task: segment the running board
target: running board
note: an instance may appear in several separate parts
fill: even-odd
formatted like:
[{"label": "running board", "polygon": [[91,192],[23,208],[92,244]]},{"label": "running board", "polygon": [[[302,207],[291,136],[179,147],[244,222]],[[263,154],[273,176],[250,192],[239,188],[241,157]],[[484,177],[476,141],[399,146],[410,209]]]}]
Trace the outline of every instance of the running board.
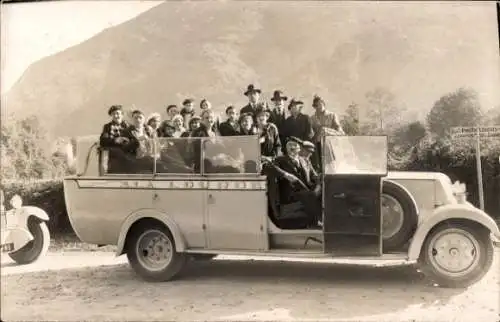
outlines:
[{"label": "running board", "polygon": [[283,259],[289,258],[308,259],[325,259],[337,261],[342,261],[344,260],[360,262],[375,261],[399,261],[408,262],[408,257],[407,253],[398,253],[384,254],[380,257],[374,256],[366,256],[362,257],[356,256],[347,256],[337,257],[310,249],[292,250],[286,250],[275,249],[263,252],[254,252],[246,250],[214,250],[190,249],[185,251],[186,253],[207,254],[212,254],[224,256],[249,257],[262,259],[279,257]]}]

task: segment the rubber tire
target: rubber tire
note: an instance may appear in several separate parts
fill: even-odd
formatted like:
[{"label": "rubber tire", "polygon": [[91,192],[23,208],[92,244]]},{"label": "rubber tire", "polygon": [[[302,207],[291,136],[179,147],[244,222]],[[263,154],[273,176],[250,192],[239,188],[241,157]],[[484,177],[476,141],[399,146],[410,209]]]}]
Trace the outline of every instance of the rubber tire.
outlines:
[{"label": "rubber tire", "polygon": [[[432,282],[444,288],[467,288],[482,279],[492,266],[494,254],[494,249],[492,241],[490,237],[490,231],[484,227],[477,224],[443,223],[432,230],[427,236],[421,250],[417,265],[419,270]],[[481,248],[480,255],[481,253],[480,265],[473,271],[465,277],[459,278],[446,276],[434,269],[429,259],[427,250],[430,246],[430,242],[435,235],[443,230],[449,228],[456,228],[465,230],[473,235],[478,242]]]},{"label": "rubber tire", "polygon": [[211,260],[217,256],[217,254],[190,254],[191,258],[196,261],[207,261]]},{"label": "rubber tire", "polygon": [[18,264],[22,265],[29,264],[34,262],[47,253],[50,243],[50,234],[46,223],[42,221],[37,218],[32,217],[28,219],[28,229],[32,235],[33,235],[34,239],[18,250],[7,255]]},{"label": "rubber tire", "polygon": [[[170,231],[166,227],[159,223],[145,223],[136,227],[131,231],[127,241],[127,256],[129,263],[138,276],[147,281],[154,282],[165,282],[174,279],[182,269],[186,263],[187,257],[185,253],[180,253],[175,250],[175,241]],[[141,265],[138,259],[136,251],[136,245],[140,236],[147,230],[155,230],[163,232],[169,239],[173,246],[172,260],[166,268],[160,271],[151,271]]]},{"label": "rubber tire", "polygon": [[[407,194],[408,193],[396,184],[390,181],[382,181],[382,194],[389,195],[396,199],[399,202],[403,209],[403,223],[400,230],[391,237],[387,239],[383,239],[383,252],[401,250],[408,241],[412,238],[418,224],[418,214],[412,198]],[[383,222],[383,217],[381,219]]]}]

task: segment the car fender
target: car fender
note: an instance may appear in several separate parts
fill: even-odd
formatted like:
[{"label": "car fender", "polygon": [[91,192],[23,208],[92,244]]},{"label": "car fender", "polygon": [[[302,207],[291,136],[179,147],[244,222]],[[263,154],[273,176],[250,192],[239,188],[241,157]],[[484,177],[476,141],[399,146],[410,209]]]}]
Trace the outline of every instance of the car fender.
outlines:
[{"label": "car fender", "polygon": [[430,230],[438,224],[448,219],[467,219],[478,223],[489,229],[492,234],[498,238],[500,235],[500,231],[494,220],[486,213],[468,204],[453,204],[443,206],[436,209],[433,214],[428,217],[418,226],[410,245],[408,253],[408,258],[410,261],[417,260],[420,254],[421,248]]},{"label": "car fender", "polygon": [[49,217],[47,213],[43,210],[40,208],[33,206],[22,206],[21,209],[25,215],[27,220],[30,216],[33,216],[43,221],[49,221]]},{"label": "car fender", "polygon": [[141,219],[146,218],[150,218],[158,220],[164,224],[169,229],[173,236],[177,252],[182,252],[186,249],[186,245],[183,237],[178,226],[172,218],[166,214],[156,210],[150,209],[141,209],[129,215],[125,220],[121,226],[117,247],[116,255],[119,256],[124,253],[124,249],[126,238],[131,226],[136,222]]}]

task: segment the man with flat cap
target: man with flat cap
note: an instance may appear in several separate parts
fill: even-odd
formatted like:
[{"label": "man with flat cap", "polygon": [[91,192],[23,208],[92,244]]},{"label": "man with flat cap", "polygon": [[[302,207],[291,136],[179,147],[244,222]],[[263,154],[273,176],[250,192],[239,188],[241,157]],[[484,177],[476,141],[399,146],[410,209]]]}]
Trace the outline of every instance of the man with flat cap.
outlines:
[{"label": "man with flat cap", "polygon": [[124,163],[125,155],[125,150],[129,144],[129,140],[126,133],[129,126],[125,120],[124,122],[123,109],[122,105],[112,105],[108,110],[108,114],[111,118],[111,121],[103,126],[102,132],[100,136],[100,147],[108,151],[108,160],[107,169],[108,173],[125,173],[126,168]]},{"label": "man with flat cap", "polygon": [[317,163],[315,158],[313,158],[315,151],[315,144],[309,141],[303,141],[300,155],[306,160],[311,163],[311,165],[317,172],[321,172],[320,165],[318,164]]},{"label": "man with flat cap", "polygon": [[254,121],[255,124],[256,122],[256,112],[257,108],[262,107],[266,104],[260,101],[260,98],[261,90],[254,85],[250,83],[247,87],[246,92],[245,90],[244,95],[248,97],[249,103],[240,110],[240,115],[251,113],[253,117]]},{"label": "man with flat cap", "polygon": [[273,167],[269,169],[278,179],[280,204],[284,205],[296,202],[301,202],[308,217],[305,222],[296,224],[303,226],[295,228],[304,228],[304,226],[312,227],[317,225],[321,218],[321,201],[320,196],[321,192],[320,181],[320,177],[308,161],[300,156],[302,140],[292,135],[286,143],[286,154],[275,158]]},{"label": "man with flat cap", "polygon": [[284,137],[285,143],[291,137],[296,137],[303,141],[312,141],[314,134],[312,124],[309,117],[301,112],[304,103],[300,100],[292,99],[289,104],[288,108],[290,115],[284,122],[282,126],[282,136]]}]

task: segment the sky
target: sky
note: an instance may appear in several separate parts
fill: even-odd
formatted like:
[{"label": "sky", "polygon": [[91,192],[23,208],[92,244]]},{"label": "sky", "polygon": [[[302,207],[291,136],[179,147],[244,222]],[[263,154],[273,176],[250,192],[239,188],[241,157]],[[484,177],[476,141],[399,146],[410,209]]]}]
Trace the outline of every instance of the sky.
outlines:
[{"label": "sky", "polygon": [[45,57],[56,53],[78,44],[92,37],[105,29],[122,23],[133,18],[146,11],[162,3],[164,1],[53,1],[55,2],[32,3],[23,3],[2,5],[1,16],[1,94],[7,92],[11,87],[22,75],[29,65]]}]

